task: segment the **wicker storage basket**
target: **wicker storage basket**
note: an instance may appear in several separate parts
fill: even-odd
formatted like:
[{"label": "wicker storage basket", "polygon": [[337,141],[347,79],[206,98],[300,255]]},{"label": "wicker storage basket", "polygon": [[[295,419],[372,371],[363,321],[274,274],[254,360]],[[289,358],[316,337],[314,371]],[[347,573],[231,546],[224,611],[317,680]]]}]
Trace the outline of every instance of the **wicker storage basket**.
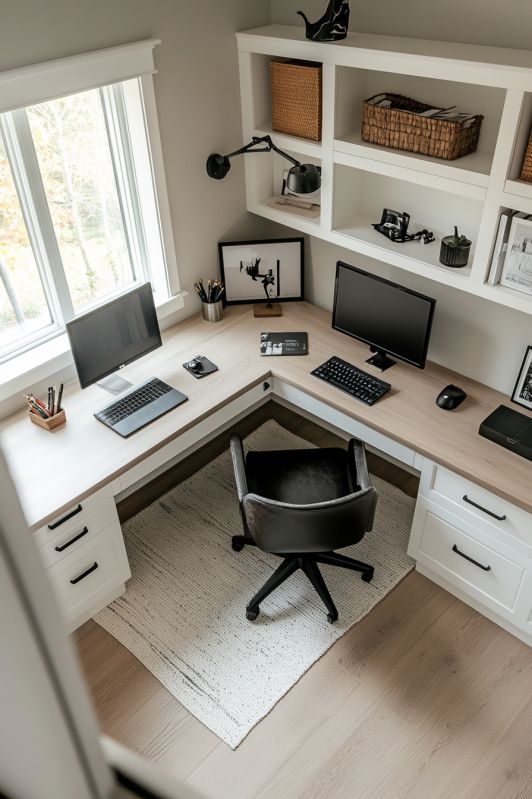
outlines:
[{"label": "wicker storage basket", "polygon": [[321,140],[322,102],[322,71],[321,64],[301,61],[278,61],[272,60],[270,64],[272,103],[272,127],[274,131],[317,141]]},{"label": "wicker storage basket", "polygon": [[528,182],[532,182],[532,130],[531,130],[526,152],[521,172],[520,179]]},{"label": "wicker storage basket", "polygon": [[[363,140],[375,144],[450,160],[464,156],[476,150],[483,116],[474,115],[464,120],[456,121],[418,116],[423,112],[437,107],[425,104],[400,95],[386,93],[369,98],[363,102],[363,110],[361,134]],[[370,102],[377,97],[391,101],[393,107],[389,108],[374,105]]]}]

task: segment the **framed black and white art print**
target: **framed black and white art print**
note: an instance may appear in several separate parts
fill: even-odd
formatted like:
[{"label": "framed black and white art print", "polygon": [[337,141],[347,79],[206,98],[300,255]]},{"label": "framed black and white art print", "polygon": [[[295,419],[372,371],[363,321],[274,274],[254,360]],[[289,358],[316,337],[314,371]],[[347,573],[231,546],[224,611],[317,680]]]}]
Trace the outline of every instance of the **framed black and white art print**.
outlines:
[{"label": "framed black and white art print", "polygon": [[527,349],[525,355],[517,380],[511,399],[515,402],[532,411],[532,344]]},{"label": "framed black and white art print", "polygon": [[221,279],[225,287],[225,304],[266,303],[301,300],[303,295],[304,239],[298,238],[275,239],[262,241],[219,242],[219,250]]}]

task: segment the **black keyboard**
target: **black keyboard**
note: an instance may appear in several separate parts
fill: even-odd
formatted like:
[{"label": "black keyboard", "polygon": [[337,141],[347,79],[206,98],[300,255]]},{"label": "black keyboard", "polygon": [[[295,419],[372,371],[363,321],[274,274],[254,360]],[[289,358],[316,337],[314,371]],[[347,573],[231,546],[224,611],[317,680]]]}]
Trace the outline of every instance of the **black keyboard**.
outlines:
[{"label": "black keyboard", "polygon": [[342,390],[368,405],[372,405],[391,389],[391,384],[381,380],[349,363],[335,356],[334,356],[311,372],[312,374]]},{"label": "black keyboard", "polygon": [[147,424],[186,400],[187,396],[157,378],[151,378],[114,402],[95,414],[96,418],[123,436],[126,436]]}]

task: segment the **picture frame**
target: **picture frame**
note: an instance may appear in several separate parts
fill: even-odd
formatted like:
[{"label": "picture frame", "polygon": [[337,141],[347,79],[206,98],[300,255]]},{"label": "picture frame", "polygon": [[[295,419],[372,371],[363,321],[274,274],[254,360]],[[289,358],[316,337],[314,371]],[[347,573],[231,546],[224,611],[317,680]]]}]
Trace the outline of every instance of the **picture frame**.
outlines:
[{"label": "picture frame", "polygon": [[224,305],[253,304],[267,304],[302,300],[304,293],[304,237],[230,242],[218,242],[221,278],[225,288]]},{"label": "picture frame", "polygon": [[516,403],[532,411],[532,345],[528,345],[518,376],[511,398],[512,402]]},{"label": "picture frame", "polygon": [[510,231],[505,258],[500,279],[500,284],[509,288],[532,295],[532,220],[523,218],[514,217],[512,221]]}]

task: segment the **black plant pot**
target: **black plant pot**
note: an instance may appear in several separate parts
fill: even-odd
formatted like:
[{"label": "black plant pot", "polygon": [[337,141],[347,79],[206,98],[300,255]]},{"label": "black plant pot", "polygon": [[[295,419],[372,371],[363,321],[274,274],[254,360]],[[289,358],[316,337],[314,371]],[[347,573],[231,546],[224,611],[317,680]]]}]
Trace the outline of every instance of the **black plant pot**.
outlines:
[{"label": "black plant pot", "polygon": [[454,237],[449,236],[442,239],[441,244],[439,260],[443,265],[454,268],[458,268],[465,267],[468,262],[471,245],[452,246],[448,242],[453,240]]}]

